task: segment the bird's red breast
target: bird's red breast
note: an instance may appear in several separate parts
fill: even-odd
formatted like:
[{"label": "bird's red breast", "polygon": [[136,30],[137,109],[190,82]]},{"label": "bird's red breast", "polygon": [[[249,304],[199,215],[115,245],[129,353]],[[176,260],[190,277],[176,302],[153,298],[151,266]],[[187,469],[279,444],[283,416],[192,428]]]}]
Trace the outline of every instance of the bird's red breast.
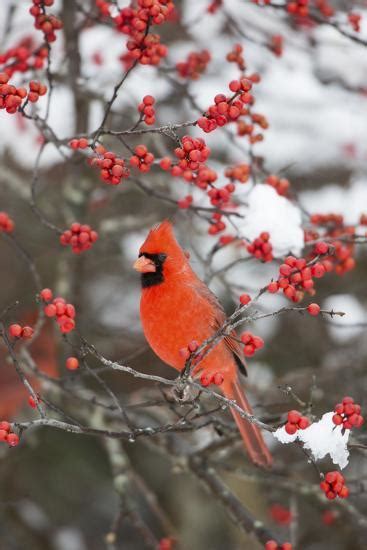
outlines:
[{"label": "bird's red breast", "polygon": [[[225,314],[215,297],[193,271],[185,254],[174,237],[171,224],[164,222],[157,228],[152,230],[141,247],[140,254],[145,257],[157,255],[164,253],[166,257],[163,263],[162,280],[156,284],[143,287],[140,307],[141,319],[145,335],[154,352],[165,362],[178,370],[182,370],[186,362],[179,350],[187,347],[190,342],[196,341],[200,344],[213,335],[225,320]],[[236,365],[232,353],[227,347],[226,343],[222,341],[210,351],[208,355],[199,363],[200,371],[222,372],[226,378],[235,376]]]}]

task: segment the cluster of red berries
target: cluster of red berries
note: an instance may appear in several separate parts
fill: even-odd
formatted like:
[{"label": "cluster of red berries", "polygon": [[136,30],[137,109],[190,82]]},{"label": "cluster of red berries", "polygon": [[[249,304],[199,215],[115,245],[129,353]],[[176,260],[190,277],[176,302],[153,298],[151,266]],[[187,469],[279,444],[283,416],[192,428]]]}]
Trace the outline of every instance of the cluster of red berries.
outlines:
[{"label": "cluster of red berries", "polygon": [[119,31],[129,35],[135,35],[136,32],[145,32],[150,22],[152,24],[159,25],[163,23],[167,20],[174,9],[174,3],[170,0],[137,0],[137,9],[130,7],[121,9],[118,15],[114,19],[116,25]]},{"label": "cluster of red berries", "polygon": [[284,40],[282,35],[273,35],[271,38],[269,47],[272,52],[278,57],[282,56],[283,52]]},{"label": "cluster of red berries", "polygon": [[288,179],[284,178],[280,178],[275,175],[271,174],[273,175],[269,175],[265,180],[265,183],[271,186],[276,190],[279,195],[283,196],[287,196],[289,191],[290,183]]},{"label": "cluster of red berries", "polygon": [[[324,262],[316,262],[309,266],[305,258],[297,258],[289,255],[279,269],[279,280],[271,282],[268,286],[269,293],[276,293],[281,288],[285,296],[294,302],[299,302],[303,299],[305,290],[311,295],[315,294],[314,285],[314,278],[320,278],[324,276],[327,271]],[[327,243],[321,242],[316,245],[315,250],[319,250],[318,255],[327,253],[328,249]],[[316,304],[312,304],[312,306],[309,310],[310,315],[317,315],[321,309]]]},{"label": "cluster of red berries", "polygon": [[192,80],[196,80],[199,79],[200,75],[204,73],[211,58],[210,52],[207,50],[203,50],[200,52],[192,52],[187,55],[186,61],[182,62],[178,62],[176,65],[176,69],[179,75],[183,78],[188,78]]},{"label": "cluster of red berries", "polygon": [[251,168],[249,164],[243,163],[244,164],[239,164],[232,167],[227,168],[225,172],[225,176],[232,180],[236,180],[240,182],[241,183],[246,183],[249,179],[251,172]]},{"label": "cluster of red berries", "polygon": [[55,0],[32,0],[33,4],[29,11],[30,13],[35,19],[34,25],[36,29],[42,30],[46,42],[53,42],[56,40],[56,36],[55,31],[60,30],[63,26],[62,22],[57,16],[51,15],[45,13],[45,8],[53,5]]},{"label": "cluster of red berries", "polygon": [[238,68],[241,72],[245,70],[246,68],[245,62],[243,54],[243,47],[239,44],[235,44],[232,49],[226,56],[226,60],[229,62],[236,63],[238,67]]},{"label": "cluster of red berries", "polygon": [[[356,264],[354,257],[355,249],[353,242],[344,242],[346,238],[355,236],[355,227],[345,225],[343,216],[332,213],[330,214],[313,214],[310,218],[310,222],[314,225],[321,226],[321,231],[313,229],[305,231],[305,242],[317,240],[321,237],[324,239],[330,239],[330,245],[329,250],[330,254],[323,258],[322,264],[328,272],[334,270],[336,274],[341,275],[353,269]],[[318,253],[313,249],[310,257],[313,257]],[[343,237],[342,241],[339,237]]]},{"label": "cluster of red berries", "polygon": [[333,16],[335,12],[333,7],[329,4],[327,0],[318,0],[315,4],[315,8],[319,10],[321,14],[325,16],[326,17],[331,17]]},{"label": "cluster of red berries", "polygon": [[143,65],[158,65],[163,57],[167,55],[168,51],[167,47],[160,43],[160,36],[156,34],[149,34],[146,36],[139,40],[129,40],[126,45],[131,58],[135,60],[139,60],[139,63]]},{"label": "cluster of red berries", "polygon": [[261,129],[266,129],[270,126],[265,116],[261,114],[250,112],[243,108],[242,113],[244,115],[248,114],[250,118],[249,122],[242,120],[237,121],[237,132],[239,136],[248,136],[249,142],[252,144],[262,141],[264,137],[262,133],[254,133],[255,129],[255,125],[259,125]]},{"label": "cluster of red berries", "polygon": [[211,170],[204,164],[210,154],[210,150],[203,139],[199,138],[193,138],[187,135],[182,138],[181,147],[177,147],[174,152],[178,160],[177,164],[173,165],[171,159],[168,157],[164,157],[160,162],[160,167],[164,170],[170,170],[173,177],[181,177],[187,181],[195,183],[195,185],[205,189],[207,185],[198,184],[198,181],[213,181],[213,178],[204,178],[200,176],[200,172],[203,173],[203,170]]},{"label": "cluster of red berries", "polygon": [[247,251],[256,258],[264,262],[269,262],[273,260],[272,246],[270,242],[270,236],[268,232],[262,232],[254,241],[246,245]]},{"label": "cluster of red berries", "polygon": [[206,189],[209,184],[216,180],[216,173],[209,168],[204,164],[210,154],[210,150],[206,145],[204,140],[199,138],[193,138],[190,136],[183,136],[181,147],[177,147],[174,152],[178,160],[177,164],[171,166],[172,162],[168,167],[168,159],[162,159],[160,165],[163,169],[167,169],[171,168],[171,174],[175,177],[181,177],[186,181],[191,182],[202,189]]},{"label": "cluster of red berries", "polygon": [[342,425],[344,429],[360,428],[364,422],[364,417],[360,414],[361,410],[360,405],[355,403],[353,397],[344,397],[341,403],[337,404],[334,409],[335,413],[332,418],[334,425]]},{"label": "cluster of red berries", "polygon": [[115,153],[108,151],[107,152],[103,146],[98,146],[96,149],[97,156],[93,157],[89,160],[90,165],[100,169],[100,178],[106,183],[112,185],[118,185],[123,178],[127,178],[130,174],[129,169],[125,165],[124,159],[118,157]]},{"label": "cluster of red berries", "polygon": [[79,139],[75,138],[71,140],[70,139],[69,145],[71,148],[75,150],[80,149],[85,149],[87,148],[89,144],[87,139],[85,138],[81,138]]},{"label": "cluster of red berries", "polygon": [[187,135],[182,138],[182,146],[175,149],[175,155],[178,159],[178,167],[184,171],[188,169],[192,171],[198,170],[201,164],[207,160],[210,154],[210,150],[203,139],[199,138],[194,138]]},{"label": "cluster of red berries", "polygon": [[270,540],[268,541],[267,541],[264,548],[266,549],[264,550],[292,550],[292,544],[287,542],[282,544],[278,544],[275,540]]},{"label": "cluster of red berries", "polygon": [[150,153],[145,145],[139,144],[141,145],[136,146],[134,150],[135,154],[131,157],[129,162],[131,166],[136,168],[140,171],[145,173],[150,171],[151,166],[154,161],[154,154]]},{"label": "cluster of red berries", "polygon": [[253,335],[250,331],[242,333],[240,338],[244,345],[243,352],[246,357],[250,357],[254,355],[257,350],[261,349],[264,345],[264,341],[261,337]]},{"label": "cluster of red berries", "polygon": [[95,0],[95,5],[98,10],[103,17],[108,17],[110,14],[110,10],[111,4],[109,1],[101,0]]},{"label": "cluster of red berries", "polygon": [[8,331],[10,336],[14,338],[25,339],[31,339],[33,335],[34,331],[32,327],[28,326],[22,326],[18,324],[12,324],[11,326],[10,324]]},{"label": "cluster of red berries", "polygon": [[309,0],[290,0],[292,1],[288,1],[286,9],[287,9],[288,13],[302,17],[307,17],[309,13]]},{"label": "cluster of red berries", "polygon": [[202,164],[204,165],[200,165],[198,170],[194,177],[190,181],[196,186],[201,189],[206,189],[211,186],[217,180],[218,176],[216,172],[212,169],[207,166],[208,165]]},{"label": "cluster of red berries", "polygon": [[10,447],[14,447],[18,445],[19,443],[19,436],[16,434],[10,431],[11,430],[11,426],[9,422],[5,421],[1,421],[0,424],[0,441],[5,441]]},{"label": "cluster of red berries", "polygon": [[14,229],[14,223],[13,221],[6,212],[0,212],[0,232],[11,233]]},{"label": "cluster of red berries", "polygon": [[158,65],[162,57],[166,56],[168,51],[166,46],[160,43],[160,39],[159,35],[146,32],[149,25],[154,24],[158,25],[164,23],[173,11],[174,7],[172,0],[138,0],[136,9],[131,6],[121,9],[119,13],[114,19],[115,24],[118,30],[130,37],[126,44],[130,58],[136,60],[145,65]]},{"label": "cluster of red berries", "polygon": [[232,183],[227,183],[224,187],[220,188],[213,188],[215,187],[210,188],[207,194],[210,199],[210,203],[214,206],[219,207],[224,207],[230,200],[232,194],[235,190],[235,185]]},{"label": "cluster of red berries", "polygon": [[343,476],[340,472],[336,471],[331,471],[326,474],[324,480],[320,483],[320,487],[325,494],[327,498],[331,500],[336,498],[337,496],[341,498],[347,498],[349,495],[349,490],[345,484],[345,480]]},{"label": "cluster of red berries", "polygon": [[40,293],[40,297],[45,303],[44,312],[47,317],[55,317],[58,324],[62,333],[68,333],[75,328],[75,309],[72,304],[68,304],[64,298],[59,297],[53,298],[53,294],[51,290],[45,287]]},{"label": "cluster of red berries", "polygon": [[93,244],[98,238],[98,234],[96,231],[92,230],[90,226],[86,224],[74,223],[70,227],[70,229],[65,231],[60,237],[60,243],[64,246],[71,245],[73,253],[78,254],[91,248]]},{"label": "cluster of red berries", "polygon": [[203,387],[207,387],[212,384],[219,386],[223,383],[224,379],[223,375],[222,374],[218,372],[214,373],[205,373],[205,372],[201,374],[200,378],[200,382]]},{"label": "cluster of red berries", "polygon": [[[341,275],[355,268],[356,262],[353,256],[355,251],[355,246],[352,244],[344,244],[341,240],[331,241],[331,243],[333,250],[333,255],[324,262],[324,265],[328,261],[330,267],[329,271],[331,271],[334,267],[336,274]],[[354,228],[350,228],[349,235],[354,234]],[[348,230],[346,233],[348,234]]]},{"label": "cluster of red berries", "polygon": [[354,31],[359,32],[360,32],[361,27],[360,25],[362,17],[360,14],[354,13],[352,12],[348,14],[348,21]]},{"label": "cluster of red berries", "polygon": [[310,426],[310,422],[308,418],[304,416],[302,416],[300,412],[296,410],[290,410],[287,415],[287,422],[285,425],[285,431],[290,435],[294,435],[299,429],[304,430]]},{"label": "cluster of red berries", "polygon": [[186,195],[185,197],[177,201],[177,204],[180,209],[189,209],[193,202],[193,197],[190,195]]},{"label": "cluster of red berries", "polygon": [[31,69],[42,69],[48,54],[48,51],[46,47],[35,48],[33,39],[30,37],[26,37],[19,42],[17,46],[10,48],[4,53],[0,55],[0,65],[8,64],[2,70],[10,77],[17,72],[23,73]]},{"label": "cluster of red berries", "polygon": [[[231,97],[227,97],[223,94],[219,94],[214,98],[214,102],[197,122],[198,126],[205,132],[211,132],[219,126],[223,126],[231,122],[235,122],[237,126],[237,132],[239,136],[247,136],[251,144],[262,141],[264,137],[262,133],[254,133],[257,126],[266,130],[269,126],[267,119],[261,114],[252,112],[249,107],[255,103],[255,99],[250,92],[252,85],[260,82],[260,76],[257,72],[250,75],[243,75],[240,79],[231,81],[229,85],[229,90],[235,94]],[[233,51],[228,54],[227,59],[237,63],[242,71],[245,69],[245,64],[242,54],[242,46],[236,45]],[[242,117],[249,117],[247,121]]]},{"label": "cluster of red berries", "polygon": [[216,172],[207,166],[205,163],[210,154],[210,150],[203,139],[199,138],[193,138],[190,136],[184,136],[182,139],[182,146],[175,149],[175,154],[178,159],[177,163],[173,164],[171,159],[167,157],[162,158],[160,162],[160,167],[164,170],[170,170],[172,176],[182,178],[186,181],[191,183],[201,189],[205,190],[215,182],[218,176]]},{"label": "cluster of red berries", "polygon": [[34,103],[38,101],[39,97],[45,95],[47,91],[47,87],[39,82],[35,81],[31,81],[29,84],[29,90],[27,98],[30,102]]},{"label": "cluster of red berries", "polygon": [[209,235],[215,235],[222,231],[226,228],[226,224],[223,220],[223,215],[217,212],[212,213],[212,220],[209,227],[208,231]]},{"label": "cluster of red berries", "polygon": [[13,114],[19,110],[17,109],[21,106],[22,102],[27,96],[27,92],[25,88],[18,88],[8,83],[9,78],[8,74],[4,73],[0,73],[0,109],[5,109],[9,114]]},{"label": "cluster of red berries", "polygon": [[332,213],[326,214],[315,213],[310,216],[310,222],[315,225],[330,226],[342,226],[344,222],[344,220],[343,215],[339,214]]},{"label": "cluster of red berries", "polygon": [[243,114],[248,114],[248,110],[243,110],[245,104],[249,104],[253,102],[253,97],[250,92],[253,83],[247,78],[242,78],[239,80],[230,81],[229,88],[234,94],[234,96],[228,97],[223,94],[217,94],[214,98],[214,104],[210,106],[206,113],[198,119],[197,124],[204,132],[208,133],[213,131],[219,126],[223,126],[230,122],[235,121]]},{"label": "cluster of red berries", "polygon": [[282,505],[277,503],[274,504],[270,506],[270,515],[273,521],[274,521],[280,525],[288,525],[291,523],[292,519],[292,514],[290,510]]},{"label": "cluster of red berries", "polygon": [[66,367],[67,369],[72,371],[78,369],[79,367],[79,360],[75,357],[68,357],[66,361]]},{"label": "cluster of red berries", "polygon": [[151,125],[155,123],[155,110],[153,106],[155,102],[155,98],[154,97],[150,95],[146,95],[138,106],[138,110],[141,114],[142,119],[147,125]]}]

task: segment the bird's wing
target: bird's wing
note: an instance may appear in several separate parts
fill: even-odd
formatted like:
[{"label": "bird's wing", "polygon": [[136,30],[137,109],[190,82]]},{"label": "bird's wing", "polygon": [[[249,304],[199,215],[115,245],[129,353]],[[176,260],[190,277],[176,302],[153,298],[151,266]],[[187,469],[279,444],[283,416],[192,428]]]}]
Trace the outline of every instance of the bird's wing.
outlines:
[{"label": "bird's wing", "polygon": [[[226,317],[225,311],[214,293],[199,279],[200,284],[196,284],[195,288],[200,297],[205,299],[212,307],[213,313],[212,321],[211,325],[215,331],[219,330],[224,324]],[[224,337],[224,342],[227,347],[232,353],[239,369],[247,377],[246,362],[241,344],[238,340],[237,332],[233,330],[230,335]]]}]

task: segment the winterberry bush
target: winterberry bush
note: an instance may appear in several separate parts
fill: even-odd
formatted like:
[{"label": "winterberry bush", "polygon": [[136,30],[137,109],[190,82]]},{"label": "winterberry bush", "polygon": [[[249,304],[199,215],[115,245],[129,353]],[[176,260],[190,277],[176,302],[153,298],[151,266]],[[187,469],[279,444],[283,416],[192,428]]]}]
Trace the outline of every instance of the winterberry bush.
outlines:
[{"label": "winterberry bush", "polygon": [[[363,3],[320,0],[131,0],[2,0],[0,12],[0,257],[1,261],[0,332],[0,547],[9,550],[52,548],[196,550],[249,549],[289,550],[366,548],[366,388],[367,268],[366,91],[367,13]],[[139,322],[139,282],[131,268],[149,228],[168,217],[193,267],[225,305],[227,320],[207,342],[193,340],[176,347],[186,366],[179,376],[163,365],[145,343]],[[233,340],[247,360],[246,392],[255,409],[253,417],[223,395],[225,372],[200,372],[200,363],[224,338]],[[245,454],[229,407],[262,429],[275,462],[269,471],[253,466]]]}]

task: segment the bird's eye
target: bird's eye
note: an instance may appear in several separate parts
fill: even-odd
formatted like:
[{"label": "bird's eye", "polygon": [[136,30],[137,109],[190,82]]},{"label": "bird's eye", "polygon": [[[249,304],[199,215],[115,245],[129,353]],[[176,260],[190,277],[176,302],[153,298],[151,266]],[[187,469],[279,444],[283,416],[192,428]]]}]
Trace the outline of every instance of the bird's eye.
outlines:
[{"label": "bird's eye", "polygon": [[160,263],[163,263],[167,257],[167,255],[163,253],[159,253],[161,254],[158,254],[158,259]]}]

